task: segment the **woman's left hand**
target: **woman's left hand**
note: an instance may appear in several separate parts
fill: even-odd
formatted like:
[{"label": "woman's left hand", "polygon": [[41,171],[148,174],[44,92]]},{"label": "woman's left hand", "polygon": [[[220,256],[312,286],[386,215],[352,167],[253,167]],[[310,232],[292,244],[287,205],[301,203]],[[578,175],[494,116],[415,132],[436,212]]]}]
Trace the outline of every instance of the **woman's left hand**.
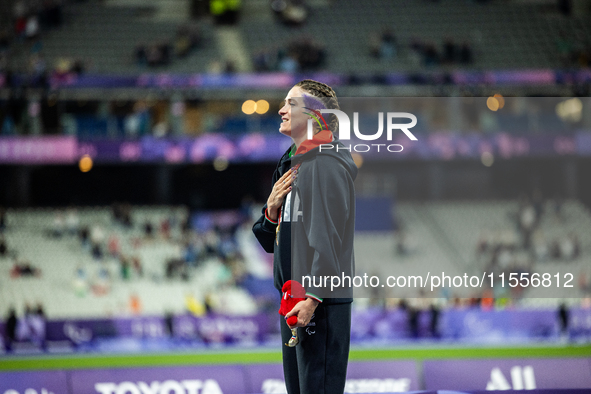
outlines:
[{"label": "woman's left hand", "polygon": [[297,323],[293,326],[288,326],[292,329],[298,327],[305,327],[309,324],[311,320],[315,310],[319,303],[319,302],[311,298],[307,298],[307,299],[296,304],[292,310],[284,316],[286,319],[290,317],[295,315],[298,319]]}]

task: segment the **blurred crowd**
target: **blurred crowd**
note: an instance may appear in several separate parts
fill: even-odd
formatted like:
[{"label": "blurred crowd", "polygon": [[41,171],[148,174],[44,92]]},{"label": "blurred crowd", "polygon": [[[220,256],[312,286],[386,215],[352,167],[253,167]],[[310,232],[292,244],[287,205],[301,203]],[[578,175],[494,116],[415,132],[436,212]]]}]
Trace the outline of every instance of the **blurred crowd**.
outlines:
[{"label": "blurred crowd", "polygon": [[18,0],[14,3],[13,10],[13,21],[14,35],[16,39],[22,39],[33,40],[37,39],[39,35],[54,28],[58,28],[62,25],[63,19],[63,0],[46,0],[42,1]]},{"label": "blurred crowd", "polygon": [[170,40],[164,40],[159,42],[149,43],[144,43],[140,44],[136,47],[134,55],[135,61],[138,65],[151,67],[166,66],[174,62],[175,59],[181,59],[187,57],[196,49],[203,45],[203,35],[199,26],[192,24],[182,24],[177,30],[176,36]]},{"label": "blurred crowd", "polygon": [[370,36],[370,54],[374,57],[380,59],[390,60],[395,58],[398,52],[398,43],[395,35],[393,29],[387,28],[378,33],[375,33]]},{"label": "blurred crowd", "polygon": [[569,31],[561,30],[556,40],[556,47],[559,53],[560,59],[564,68],[586,68],[591,66],[591,42],[582,31]]},{"label": "blurred crowd", "polygon": [[[537,264],[548,262],[558,262],[567,263],[580,259],[583,254],[580,235],[573,231],[568,231],[569,223],[572,219],[567,216],[563,209],[563,199],[559,197],[551,198],[545,198],[537,188],[531,195],[524,194],[520,197],[517,210],[509,214],[509,222],[513,225],[504,229],[491,230],[483,230],[476,245],[476,259],[478,264],[488,272],[501,273],[533,273]],[[585,287],[584,281],[585,273],[574,273],[580,276],[580,290],[584,293],[588,291]],[[518,287],[515,291],[519,293],[523,290]]]},{"label": "blurred crowd", "polygon": [[[160,219],[147,217],[140,222],[133,221],[133,207],[128,204],[115,203],[111,208],[112,220],[109,226],[99,223],[81,222],[76,208],[70,208],[65,211],[56,210],[51,228],[47,229],[47,237],[57,240],[77,238],[81,249],[91,258],[94,264],[81,264],[75,268],[72,284],[75,294],[82,298],[90,294],[96,296],[103,296],[110,293],[115,282],[120,283],[146,279],[156,283],[164,281],[190,281],[198,268],[211,259],[221,262],[226,269],[228,283],[238,283],[245,274],[244,262],[236,241],[235,234],[242,221],[222,226],[214,225],[208,229],[197,230],[191,226],[190,218],[184,209],[179,210],[171,209],[169,214],[161,216]],[[141,257],[141,248],[153,246],[168,247],[174,252],[160,262],[161,270],[149,270],[148,276]],[[130,303],[132,311],[138,311],[141,301],[136,293]]]},{"label": "blurred crowd", "polygon": [[306,23],[310,10],[305,0],[271,0],[270,2],[271,8],[277,20],[285,25],[293,27],[298,27]]},{"label": "blurred crowd", "polygon": [[434,42],[424,40],[417,38],[412,39],[410,45],[410,49],[414,56],[418,59],[418,63],[426,67],[446,65],[471,65],[474,61],[474,52],[469,41],[464,41],[460,43],[456,42],[453,38],[448,37],[439,45]]},{"label": "blurred crowd", "polygon": [[254,56],[253,62],[256,71],[261,72],[278,71],[292,73],[318,70],[323,66],[326,56],[326,51],[324,45],[315,40],[314,38],[306,36],[301,36],[288,42],[287,46],[266,48],[258,51]]},{"label": "blurred crowd", "polygon": [[9,310],[5,321],[4,332],[5,349],[9,352],[13,350],[13,345],[17,342],[29,342],[34,344],[37,348],[44,349],[45,347],[47,321],[43,306],[40,302],[35,306],[28,304],[25,307],[23,316],[19,317],[15,308],[11,307]]}]

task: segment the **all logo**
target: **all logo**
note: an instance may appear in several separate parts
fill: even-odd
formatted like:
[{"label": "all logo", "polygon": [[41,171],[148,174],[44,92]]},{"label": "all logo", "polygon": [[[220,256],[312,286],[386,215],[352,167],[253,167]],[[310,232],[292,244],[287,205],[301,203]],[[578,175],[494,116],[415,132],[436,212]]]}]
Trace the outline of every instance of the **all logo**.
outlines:
[{"label": "all logo", "polygon": [[510,371],[510,377],[511,385],[509,381],[498,367],[493,368],[490,376],[490,380],[487,384],[486,389],[487,391],[506,390],[532,390],[536,389],[536,384],[533,366],[513,366]]}]

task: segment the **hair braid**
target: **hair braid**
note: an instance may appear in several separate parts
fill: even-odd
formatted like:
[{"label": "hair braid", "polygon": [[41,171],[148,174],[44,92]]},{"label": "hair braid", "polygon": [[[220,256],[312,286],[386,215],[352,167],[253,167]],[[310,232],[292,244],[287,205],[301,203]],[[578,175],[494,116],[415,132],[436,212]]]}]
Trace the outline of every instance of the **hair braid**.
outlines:
[{"label": "hair braid", "polygon": [[[336,94],[331,87],[323,83],[313,80],[307,79],[299,82],[295,85],[315,97],[320,98],[327,109],[340,109]],[[333,114],[325,114],[329,127],[333,133],[336,133],[338,129],[338,118]]]}]

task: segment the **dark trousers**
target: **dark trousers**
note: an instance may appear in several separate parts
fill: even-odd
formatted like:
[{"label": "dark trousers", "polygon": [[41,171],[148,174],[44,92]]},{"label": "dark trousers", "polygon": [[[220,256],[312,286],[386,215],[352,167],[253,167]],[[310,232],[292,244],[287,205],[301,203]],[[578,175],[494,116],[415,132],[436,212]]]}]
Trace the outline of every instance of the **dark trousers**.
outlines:
[{"label": "dark trousers", "polygon": [[338,394],[344,392],[350,344],[351,314],[351,303],[344,304],[318,305],[310,324],[304,328],[298,328],[299,344],[292,348],[285,345],[291,337],[291,331],[281,315],[280,320],[282,340],[284,375],[288,394]]}]

